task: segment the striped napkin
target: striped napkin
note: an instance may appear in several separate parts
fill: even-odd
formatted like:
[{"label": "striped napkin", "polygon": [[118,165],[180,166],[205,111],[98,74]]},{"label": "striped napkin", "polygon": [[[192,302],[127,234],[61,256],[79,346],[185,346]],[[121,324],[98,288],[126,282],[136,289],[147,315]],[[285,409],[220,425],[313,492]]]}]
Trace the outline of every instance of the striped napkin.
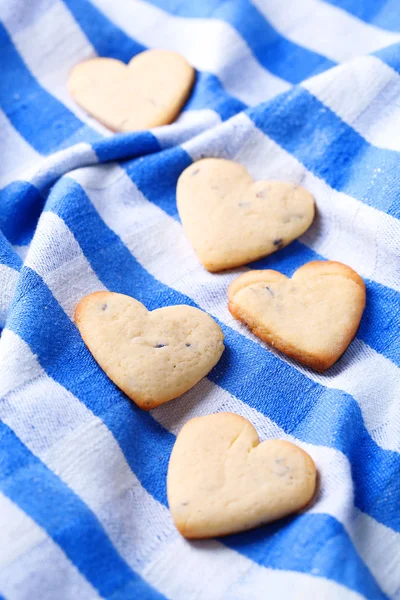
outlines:
[{"label": "striped napkin", "polygon": [[[175,600],[342,600],[400,598],[400,338],[400,5],[398,0],[94,0],[0,0],[0,593],[5,600],[138,600],[169,598]],[[323,375],[271,351],[228,314],[226,287],[244,268],[215,276],[200,266],[182,230],[174,200],[177,177],[191,162],[205,156],[223,157],[243,163],[256,179],[274,178],[303,184],[315,197],[319,212],[310,230],[290,246],[249,266],[260,269],[273,268],[289,275],[309,260],[333,259],[349,264],[364,278],[367,288],[367,306],[356,338],[340,361]],[[297,443],[315,459],[321,478],[317,502],[305,513],[245,533],[191,544],[177,534],[167,507],[165,479],[170,452],[180,427],[193,416],[228,410],[243,415],[255,425],[262,439],[283,438]],[[75,305],[87,293],[105,289],[134,296],[150,309],[183,303],[199,307],[217,319],[224,331],[227,349],[210,375],[183,397],[145,414],[115,387],[90,356],[72,320]],[[152,46],[179,51],[197,68],[196,88],[176,123],[146,132],[114,135],[84,113],[67,94],[66,81],[73,65],[96,54],[128,62],[134,54]]]}]

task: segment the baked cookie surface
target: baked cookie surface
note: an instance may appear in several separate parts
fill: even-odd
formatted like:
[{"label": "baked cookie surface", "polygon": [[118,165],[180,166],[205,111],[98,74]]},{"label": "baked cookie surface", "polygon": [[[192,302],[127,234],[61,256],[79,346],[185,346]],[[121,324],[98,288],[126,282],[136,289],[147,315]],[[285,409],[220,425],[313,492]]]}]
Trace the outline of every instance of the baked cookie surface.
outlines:
[{"label": "baked cookie surface", "polygon": [[128,132],[146,129],[171,123],[176,118],[186,101],[193,85],[195,76],[194,68],[179,54],[171,51],[154,49],[143,52],[133,57],[128,64],[112,58],[93,58],[76,65],[69,75],[68,88],[72,97],[84,110],[111,130],[118,132]]},{"label": "baked cookie surface", "polygon": [[95,292],[83,298],[76,307],[75,321],[86,345],[100,366],[112,381],[132,399],[142,409],[149,410],[179,396],[191,388],[211,370],[218,361],[224,349],[222,329],[208,314],[196,308],[184,305],[174,306],[148,311],[144,305],[129,296],[110,292]]},{"label": "baked cookie surface", "polygon": [[218,413],[192,419],[185,424],[178,436],[170,458],[167,481],[168,502],[174,522],[181,534],[188,538],[203,538],[223,535],[243,531],[288,515],[305,507],[313,497],[316,485],[316,469],[312,458],[298,446],[284,440],[271,440],[260,443],[256,430],[247,419],[232,413]]},{"label": "baked cookie surface", "polygon": [[359,275],[349,267],[341,263],[330,261],[315,261],[306,264],[297,270],[291,279],[274,270],[249,271],[233,281],[228,290],[228,307],[233,316],[247,325],[259,337],[286,354],[319,371],[324,371],[334,364],[344,352],[356,334],[366,302],[365,284]]},{"label": "baked cookie surface", "polygon": [[177,188],[177,205],[184,230],[201,262],[210,271],[218,271],[239,266],[268,255],[284,247],[305,232],[313,221],[315,209],[312,195],[302,187],[279,181],[254,181],[244,166],[229,160],[209,158],[198,161],[188,167],[179,178]]}]

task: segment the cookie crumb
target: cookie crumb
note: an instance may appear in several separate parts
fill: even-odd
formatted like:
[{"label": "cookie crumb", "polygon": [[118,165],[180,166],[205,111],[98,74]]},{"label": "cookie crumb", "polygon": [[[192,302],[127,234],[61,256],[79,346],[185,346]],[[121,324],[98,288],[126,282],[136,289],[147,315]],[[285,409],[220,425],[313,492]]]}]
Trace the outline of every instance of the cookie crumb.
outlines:
[{"label": "cookie crumb", "polygon": [[284,243],[282,238],[278,238],[273,241],[273,245],[277,247],[277,249],[279,249],[283,247]]}]

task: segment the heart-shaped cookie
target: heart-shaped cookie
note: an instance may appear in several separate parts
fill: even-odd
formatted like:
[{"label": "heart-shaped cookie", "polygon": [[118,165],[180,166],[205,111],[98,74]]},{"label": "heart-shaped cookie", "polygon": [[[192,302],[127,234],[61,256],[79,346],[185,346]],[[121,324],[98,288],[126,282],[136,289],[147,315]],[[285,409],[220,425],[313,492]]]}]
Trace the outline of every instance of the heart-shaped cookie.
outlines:
[{"label": "heart-shaped cookie", "polygon": [[185,424],[178,436],[170,458],[167,482],[168,502],[174,522],[181,534],[188,538],[202,538],[225,535],[249,529],[286,516],[305,507],[313,497],[316,485],[316,471],[314,463],[310,456],[294,444],[280,440],[266,441],[260,444],[257,433],[251,423],[241,416],[231,413],[219,413],[193,419]]},{"label": "heart-shaped cookie", "polygon": [[177,205],[184,230],[200,260],[207,270],[214,272],[239,266],[268,255],[284,247],[305,232],[312,223],[315,213],[313,196],[302,187],[278,181],[254,181],[244,166],[224,159],[207,158],[199,161],[187,168],[179,178],[177,188]]},{"label": "heart-shaped cookie", "polygon": [[171,123],[178,115],[186,101],[194,82],[195,73],[193,67],[178,53],[165,50],[148,50],[133,57],[128,65],[111,58],[94,58],[78,64],[70,73],[68,87],[73,98],[83,109],[111,130],[119,132],[126,132],[146,129]]},{"label": "heart-shaped cookie", "polygon": [[338,262],[326,261],[313,261],[299,268],[290,279],[274,270],[250,271],[238,277],[230,286],[228,291],[229,309],[233,316],[247,325],[258,336],[282,352],[319,371],[324,371],[337,361],[344,352],[356,334],[366,302],[365,284],[359,275],[349,267]]},{"label": "heart-shaped cookie", "polygon": [[203,378],[217,363],[224,349],[222,329],[209,315],[198,309],[185,305],[166,307],[149,312],[142,303],[126,295],[109,292],[95,292],[83,298],[76,307],[75,320],[84,341],[95,359],[111,380],[131,398],[142,409],[149,410],[179,396],[191,388]]}]

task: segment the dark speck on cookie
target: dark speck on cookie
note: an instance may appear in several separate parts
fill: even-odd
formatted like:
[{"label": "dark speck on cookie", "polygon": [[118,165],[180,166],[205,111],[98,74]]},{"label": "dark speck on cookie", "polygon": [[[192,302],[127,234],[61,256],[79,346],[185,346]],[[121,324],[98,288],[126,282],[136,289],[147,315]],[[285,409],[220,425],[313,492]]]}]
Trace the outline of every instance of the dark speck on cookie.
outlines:
[{"label": "dark speck on cookie", "polygon": [[101,307],[101,310],[104,311],[108,308],[108,306],[105,302]]},{"label": "dark speck on cookie", "polygon": [[274,296],[274,292],[267,286],[265,286],[265,290],[267,290],[271,296]]},{"label": "dark speck on cookie", "polygon": [[273,241],[273,245],[277,247],[277,249],[279,249],[283,247],[284,243],[282,238],[278,238],[280,239],[276,239]]},{"label": "dark speck on cookie", "polygon": [[198,167],[196,170],[195,168],[192,172],[191,170],[191,176],[195,176],[200,170]]},{"label": "dark speck on cookie", "polygon": [[185,345],[186,347],[190,347],[192,345],[190,343],[186,343]]},{"label": "dark speck on cookie", "polygon": [[165,347],[166,344],[157,344],[157,345],[153,347],[155,348],[161,348]]}]

